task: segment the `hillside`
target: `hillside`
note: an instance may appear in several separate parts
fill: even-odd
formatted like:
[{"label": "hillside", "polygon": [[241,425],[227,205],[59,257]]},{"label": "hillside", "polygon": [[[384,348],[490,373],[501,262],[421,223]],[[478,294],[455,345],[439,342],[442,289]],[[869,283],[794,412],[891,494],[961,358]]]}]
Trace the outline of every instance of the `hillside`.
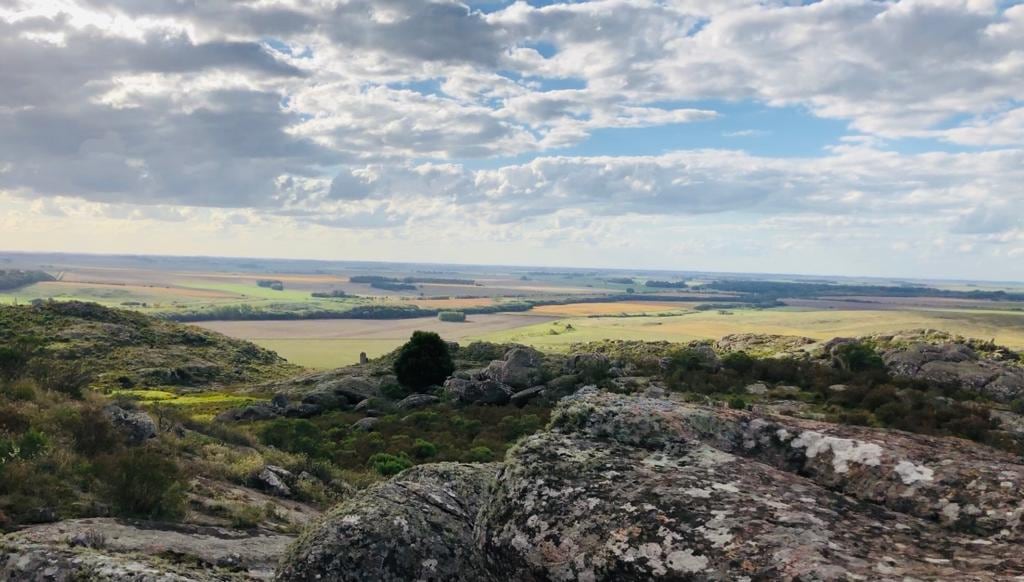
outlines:
[{"label": "hillside", "polygon": [[13,349],[39,353],[49,359],[72,364],[95,376],[93,386],[104,389],[163,386],[169,385],[190,387],[258,382],[295,373],[299,369],[287,363],[276,354],[248,342],[234,339],[204,329],[165,321],[130,311],[107,308],[91,303],[73,302],[43,302],[28,306],[0,306],[0,344]]}]

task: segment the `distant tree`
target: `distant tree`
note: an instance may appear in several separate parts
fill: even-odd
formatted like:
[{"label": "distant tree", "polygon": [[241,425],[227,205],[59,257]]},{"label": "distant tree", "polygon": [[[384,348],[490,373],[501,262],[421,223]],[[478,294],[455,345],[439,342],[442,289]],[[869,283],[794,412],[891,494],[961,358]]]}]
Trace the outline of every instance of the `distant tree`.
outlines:
[{"label": "distant tree", "polygon": [[408,342],[402,346],[394,366],[395,373],[400,383],[413,390],[420,391],[432,385],[440,385],[453,373],[455,368],[447,344],[436,332],[415,331]]},{"label": "distant tree", "polygon": [[626,289],[626,293],[628,294],[632,294],[635,293],[635,289],[632,287],[630,287]]}]

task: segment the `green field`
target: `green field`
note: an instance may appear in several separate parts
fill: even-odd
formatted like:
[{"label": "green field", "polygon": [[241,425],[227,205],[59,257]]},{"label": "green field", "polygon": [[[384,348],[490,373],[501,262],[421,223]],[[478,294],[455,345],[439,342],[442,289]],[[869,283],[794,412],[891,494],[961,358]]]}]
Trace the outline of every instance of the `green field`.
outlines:
[{"label": "green field", "polygon": [[386,354],[402,344],[404,340],[398,339],[338,339],[334,338],[320,339],[276,339],[251,339],[257,345],[275,351],[290,362],[302,366],[319,369],[329,369],[358,363],[360,352],[366,352],[368,357],[373,358]]},{"label": "green field", "polygon": [[789,309],[737,310],[726,314],[715,311],[694,312],[671,317],[637,317],[631,318],[609,317],[567,318],[556,322],[534,325],[482,335],[475,339],[499,342],[515,342],[555,351],[565,350],[573,343],[609,339],[618,339],[684,342],[700,339],[717,339],[733,333],[757,333],[804,336],[822,340],[843,336],[856,336],[921,328],[938,329],[969,337],[990,339],[1013,348],[1024,348],[1024,312],[968,310],[887,311],[795,310]]}]

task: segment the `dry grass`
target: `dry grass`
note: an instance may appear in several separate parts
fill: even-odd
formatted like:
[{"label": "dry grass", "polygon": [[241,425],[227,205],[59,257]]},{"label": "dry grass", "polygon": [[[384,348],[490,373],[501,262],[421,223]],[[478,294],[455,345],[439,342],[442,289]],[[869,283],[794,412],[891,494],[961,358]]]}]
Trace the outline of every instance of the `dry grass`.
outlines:
[{"label": "dry grass", "polygon": [[562,317],[576,317],[603,316],[624,314],[663,313],[669,312],[674,313],[690,310],[688,304],[677,302],[659,302],[633,301],[631,302],[577,303],[562,305],[552,305],[535,307],[530,313],[541,315],[548,315]]}]

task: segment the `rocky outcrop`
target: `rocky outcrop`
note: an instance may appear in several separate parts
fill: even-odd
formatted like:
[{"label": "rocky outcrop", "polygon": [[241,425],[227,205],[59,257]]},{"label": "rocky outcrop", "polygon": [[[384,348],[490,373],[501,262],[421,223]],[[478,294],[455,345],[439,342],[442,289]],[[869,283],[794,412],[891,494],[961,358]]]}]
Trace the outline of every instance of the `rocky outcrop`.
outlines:
[{"label": "rocky outcrop", "polygon": [[153,419],[144,411],[128,409],[112,404],[104,408],[104,413],[116,430],[123,435],[126,445],[138,445],[157,436],[158,428]]},{"label": "rocky outcrop", "polygon": [[1017,458],[965,441],[684,404],[663,399],[609,394],[587,388],[564,400],[553,415],[549,431],[526,438],[511,450],[500,469],[459,465],[421,466],[373,488],[337,509],[293,549],[278,579],[396,580],[403,579],[486,580],[738,580],[902,580],[906,579],[1009,580],[1024,573],[1024,559],[1015,548],[1022,540],[1024,467]]},{"label": "rocky outcrop", "polygon": [[980,394],[995,401],[1008,402],[1024,395],[1024,366],[1009,360],[982,357],[971,347],[963,343],[949,342],[936,344],[919,342],[886,348],[882,352],[882,358],[891,374],[942,384],[957,386]]}]

